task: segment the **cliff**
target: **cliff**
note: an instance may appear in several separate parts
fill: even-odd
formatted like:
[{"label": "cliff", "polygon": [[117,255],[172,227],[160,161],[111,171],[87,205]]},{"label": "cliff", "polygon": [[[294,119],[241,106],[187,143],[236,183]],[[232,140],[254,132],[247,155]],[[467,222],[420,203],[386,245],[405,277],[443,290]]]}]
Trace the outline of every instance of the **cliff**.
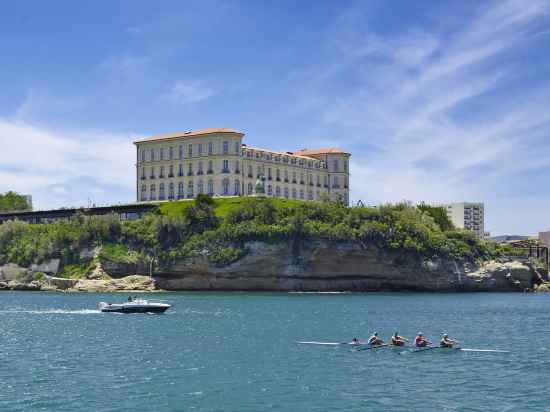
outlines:
[{"label": "cliff", "polygon": [[86,275],[86,279],[63,279],[52,276],[39,276],[30,268],[22,268],[15,265],[0,266],[0,289],[92,291],[165,290],[280,291],[523,291],[532,289],[537,281],[533,271],[527,266],[519,262],[501,262],[491,261],[476,265],[454,260],[425,260],[395,253],[389,253],[373,247],[364,248],[355,243],[320,241],[302,242],[298,248],[294,242],[247,242],[245,256],[230,264],[223,265],[211,263],[206,256],[175,260],[171,263],[155,268],[152,282],[147,276],[145,262],[139,262],[132,265],[99,259]]}]

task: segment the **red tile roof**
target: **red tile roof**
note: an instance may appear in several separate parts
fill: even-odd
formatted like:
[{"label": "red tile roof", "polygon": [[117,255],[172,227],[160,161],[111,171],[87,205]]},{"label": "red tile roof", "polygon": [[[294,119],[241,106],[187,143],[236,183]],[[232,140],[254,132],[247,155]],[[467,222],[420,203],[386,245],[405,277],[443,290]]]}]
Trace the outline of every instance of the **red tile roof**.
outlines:
[{"label": "red tile roof", "polygon": [[322,148],[318,149],[304,149],[294,152],[295,155],[307,156],[323,154],[350,154],[346,152],[345,152],[338,148]]},{"label": "red tile roof", "polygon": [[154,136],[134,141],[134,143],[142,143],[152,141],[164,140],[168,140],[183,137],[193,137],[211,134],[221,133],[234,134],[244,136],[244,133],[228,128],[207,128],[209,129],[204,129],[192,131],[181,132],[159,135]]}]

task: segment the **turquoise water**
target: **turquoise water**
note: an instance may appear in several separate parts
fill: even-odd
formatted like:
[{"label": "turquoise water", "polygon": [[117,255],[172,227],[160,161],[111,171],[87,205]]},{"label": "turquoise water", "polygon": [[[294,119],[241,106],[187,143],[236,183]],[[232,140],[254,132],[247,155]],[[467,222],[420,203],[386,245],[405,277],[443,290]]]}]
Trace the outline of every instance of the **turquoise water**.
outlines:
[{"label": "turquoise water", "polygon": [[[155,294],[154,298],[168,300],[174,307],[164,315],[137,315],[103,314],[94,310],[98,301],[125,300],[125,295],[1,292],[0,297],[0,411],[113,411],[144,410],[153,411],[413,411],[487,411],[550,410],[550,391],[546,388],[550,372],[550,295],[508,294],[290,294],[204,293]],[[345,341],[355,336],[365,339],[374,329],[386,337],[396,330],[411,338],[419,329],[435,340],[443,330],[462,341],[462,347],[506,349],[512,353],[423,352],[413,353],[386,349],[358,352],[346,348],[296,345],[298,340]]]}]

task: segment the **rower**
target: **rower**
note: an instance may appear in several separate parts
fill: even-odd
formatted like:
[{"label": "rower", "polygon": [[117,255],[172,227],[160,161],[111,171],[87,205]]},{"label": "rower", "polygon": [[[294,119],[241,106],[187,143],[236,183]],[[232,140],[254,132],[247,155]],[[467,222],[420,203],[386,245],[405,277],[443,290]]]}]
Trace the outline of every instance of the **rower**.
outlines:
[{"label": "rower", "polygon": [[368,343],[369,345],[378,346],[384,344],[383,340],[378,337],[378,333],[377,332],[373,332],[375,333],[368,339]]},{"label": "rower", "polygon": [[423,332],[418,332],[418,333],[415,339],[415,346],[418,347],[425,347],[432,344],[427,340],[426,340],[422,333]]},{"label": "rower", "polygon": [[452,348],[456,342],[456,341],[449,338],[448,335],[449,334],[444,333],[440,342],[440,347],[448,348]]},{"label": "rower", "polygon": [[409,341],[405,338],[401,336],[400,337],[396,331],[395,333],[391,338],[391,345],[394,346],[403,346]]},{"label": "rower", "polygon": [[352,345],[360,345],[360,340],[359,342],[358,338],[354,337],[351,342]]}]

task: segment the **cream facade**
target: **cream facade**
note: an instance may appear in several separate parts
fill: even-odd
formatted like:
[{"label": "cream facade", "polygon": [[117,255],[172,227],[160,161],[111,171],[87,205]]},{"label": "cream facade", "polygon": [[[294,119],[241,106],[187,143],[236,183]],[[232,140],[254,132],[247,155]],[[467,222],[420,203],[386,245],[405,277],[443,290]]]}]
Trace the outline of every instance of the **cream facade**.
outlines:
[{"label": "cream facade", "polygon": [[484,239],[486,235],[484,228],[484,203],[460,202],[458,203],[454,203],[443,205],[447,210],[447,214],[453,223],[455,227],[468,230],[473,232],[477,235],[479,239]]},{"label": "cream facade", "polygon": [[255,185],[258,178],[264,176],[265,196],[307,200],[320,200],[326,197],[332,200],[341,200],[347,205],[349,201],[349,154],[335,148],[310,150],[306,149],[295,152],[278,152],[267,149],[251,147],[243,143],[244,134],[231,129],[219,128],[155,136],[133,142],[137,150],[136,175],[137,202],[194,198],[198,194],[208,194],[212,196],[249,196],[255,194]]}]

